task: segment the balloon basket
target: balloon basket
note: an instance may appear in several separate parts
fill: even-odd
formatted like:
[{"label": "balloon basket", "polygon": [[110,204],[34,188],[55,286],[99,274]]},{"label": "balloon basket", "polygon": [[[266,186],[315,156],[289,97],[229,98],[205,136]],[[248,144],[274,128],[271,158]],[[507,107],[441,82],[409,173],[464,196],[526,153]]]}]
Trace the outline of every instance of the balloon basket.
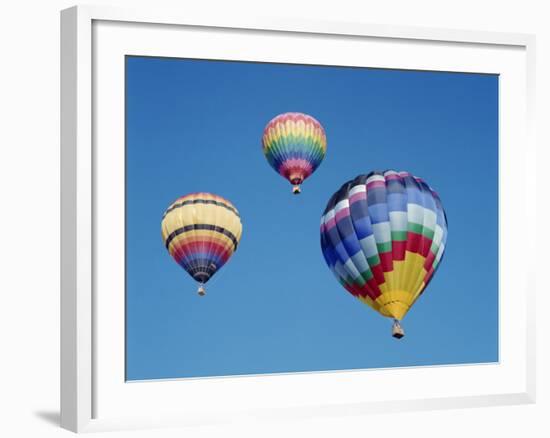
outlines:
[{"label": "balloon basket", "polygon": [[199,296],[204,296],[206,295],[206,291],[204,287],[203,286],[199,286],[199,287],[197,292]]},{"label": "balloon basket", "polygon": [[392,336],[397,339],[399,339],[403,338],[405,334],[404,330],[400,324],[398,320],[394,320],[394,322],[392,328]]},{"label": "balloon basket", "polygon": [[301,193],[301,190],[299,185],[293,185],[292,192],[293,194],[297,195]]}]

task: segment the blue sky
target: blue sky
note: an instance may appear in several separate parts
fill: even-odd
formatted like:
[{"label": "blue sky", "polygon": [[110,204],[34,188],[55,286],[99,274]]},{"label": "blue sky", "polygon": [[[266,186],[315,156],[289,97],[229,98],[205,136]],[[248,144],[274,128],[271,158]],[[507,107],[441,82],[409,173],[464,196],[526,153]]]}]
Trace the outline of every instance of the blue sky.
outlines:
[{"label": "blue sky", "polygon": [[[126,58],[126,125],[127,370],[127,380],[487,362],[498,361],[498,76],[488,75],[133,57]],[[444,260],[430,285],[403,321],[407,336],[398,342],[390,336],[391,323],[344,291],[323,261],[319,240],[319,219],[330,196],[347,180],[374,169],[406,170],[425,179],[440,195],[449,220],[449,235]],[[197,296],[195,282],[171,259],[160,238],[160,219],[166,207],[178,196],[197,191],[209,191],[227,198],[240,210],[244,231],[238,251],[208,284],[206,298]],[[261,136],[264,126],[274,115],[291,110],[311,114],[325,126],[328,142],[327,156],[314,175],[303,184],[301,196],[291,195],[291,185],[270,168],[261,151]]]}]

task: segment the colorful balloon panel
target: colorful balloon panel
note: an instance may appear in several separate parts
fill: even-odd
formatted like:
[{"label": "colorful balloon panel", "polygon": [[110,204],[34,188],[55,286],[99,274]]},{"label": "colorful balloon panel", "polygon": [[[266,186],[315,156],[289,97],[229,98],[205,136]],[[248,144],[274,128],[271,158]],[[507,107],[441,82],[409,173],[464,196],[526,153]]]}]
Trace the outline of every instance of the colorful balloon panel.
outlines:
[{"label": "colorful balloon panel", "polygon": [[279,115],[272,119],[265,128],[262,139],[263,152],[267,160],[273,169],[295,186],[295,193],[299,193],[299,185],[314,172],[325,157],[327,145],[325,132],[321,124],[314,117],[301,113],[292,112]]},{"label": "colorful balloon panel", "polygon": [[219,196],[208,193],[193,193],[179,198],[168,207],[163,216],[161,227],[163,241],[170,254],[179,265],[183,268],[198,282],[204,284],[224,265],[236,250],[242,234],[242,226],[237,209],[227,200]]},{"label": "colorful balloon panel", "polygon": [[367,175],[361,175],[345,183],[330,199],[322,216],[320,230],[322,251],[327,264],[345,289],[384,316],[401,320],[427,286],[442,259],[447,237],[447,222],[446,215],[438,195],[425,181],[408,173],[389,170],[384,172],[372,172]]}]

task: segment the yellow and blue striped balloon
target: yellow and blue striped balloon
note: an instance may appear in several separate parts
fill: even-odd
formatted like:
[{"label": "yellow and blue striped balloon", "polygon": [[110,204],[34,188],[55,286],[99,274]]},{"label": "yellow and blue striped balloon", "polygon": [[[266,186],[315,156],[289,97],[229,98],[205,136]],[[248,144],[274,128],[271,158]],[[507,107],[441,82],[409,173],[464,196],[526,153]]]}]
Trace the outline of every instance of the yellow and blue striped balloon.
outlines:
[{"label": "yellow and blue striped balloon", "polygon": [[236,250],[242,234],[242,226],[239,213],[232,203],[218,195],[203,192],[188,194],[177,199],[168,207],[163,216],[161,224],[162,239],[166,248],[172,257],[193,279],[199,283],[199,295],[205,295],[204,284],[226,263]]}]

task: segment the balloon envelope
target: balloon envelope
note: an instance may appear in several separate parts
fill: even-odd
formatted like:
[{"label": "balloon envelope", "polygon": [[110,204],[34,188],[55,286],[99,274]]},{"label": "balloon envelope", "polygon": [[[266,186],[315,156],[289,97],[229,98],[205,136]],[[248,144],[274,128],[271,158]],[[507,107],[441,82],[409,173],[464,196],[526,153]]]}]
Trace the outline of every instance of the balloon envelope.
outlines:
[{"label": "balloon envelope", "polygon": [[274,170],[294,185],[294,193],[300,193],[299,185],[315,171],[325,157],[327,144],[325,132],[321,124],[313,117],[304,113],[289,112],[277,116],[268,123],[264,130],[262,141],[264,155]]},{"label": "balloon envelope", "polygon": [[384,172],[372,172],[367,175],[360,175],[344,184],[330,199],[321,220],[321,246],[326,262],[345,289],[384,316],[401,320],[429,283],[443,256],[447,237],[447,219],[439,197],[423,180],[408,173],[389,170]]},{"label": "balloon envelope", "polygon": [[236,250],[242,234],[242,225],[238,211],[229,201],[219,196],[209,193],[193,193],[179,198],[169,206],[163,216],[161,227],[162,238],[165,246],[176,262],[190,274],[198,282],[204,285],[225,264]]}]

